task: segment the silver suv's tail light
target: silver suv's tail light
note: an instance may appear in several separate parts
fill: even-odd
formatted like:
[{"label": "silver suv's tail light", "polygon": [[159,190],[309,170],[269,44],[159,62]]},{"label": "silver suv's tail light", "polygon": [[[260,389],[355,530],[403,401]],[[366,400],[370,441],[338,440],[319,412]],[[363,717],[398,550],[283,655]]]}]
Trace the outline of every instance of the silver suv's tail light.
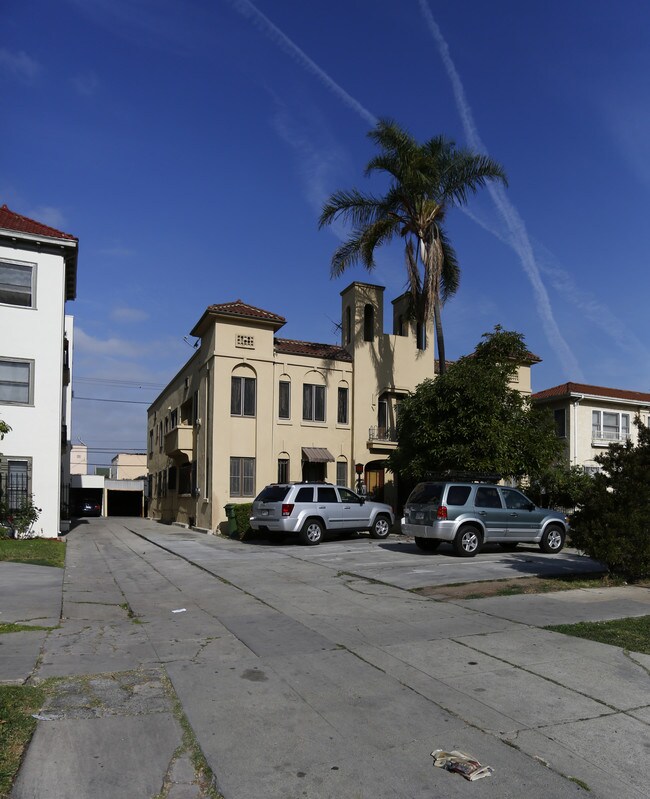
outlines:
[{"label": "silver suv's tail light", "polygon": [[437,519],[442,520],[447,520],[448,516],[448,514],[447,507],[443,505],[440,505],[437,510]]},{"label": "silver suv's tail light", "polygon": [[287,503],[283,503],[282,506],[282,517],[286,517],[290,516],[293,510],[294,506],[294,504]]}]

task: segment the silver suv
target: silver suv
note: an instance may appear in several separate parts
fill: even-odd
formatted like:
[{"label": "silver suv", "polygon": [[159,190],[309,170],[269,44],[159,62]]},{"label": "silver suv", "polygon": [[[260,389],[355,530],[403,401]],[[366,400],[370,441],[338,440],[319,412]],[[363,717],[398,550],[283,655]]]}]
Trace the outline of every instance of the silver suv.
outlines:
[{"label": "silver suv", "polygon": [[425,551],[434,551],[442,541],[451,542],[457,555],[467,557],[475,556],[486,542],[497,542],[505,549],[513,549],[521,542],[537,543],[543,552],[552,554],[562,551],[568,529],[568,519],[563,513],[538,507],[517,489],[488,483],[443,481],[432,481],[419,483],[408,497],[401,526],[403,534],[414,535],[416,546]]},{"label": "silver suv", "polygon": [[263,489],[253,502],[249,526],[254,530],[283,534],[297,532],[303,544],[312,545],[320,543],[325,532],[343,532],[369,530],[372,538],[383,539],[389,535],[394,519],[392,508],[386,504],[367,500],[347,488],[324,483],[299,483],[295,484],[272,484]]}]

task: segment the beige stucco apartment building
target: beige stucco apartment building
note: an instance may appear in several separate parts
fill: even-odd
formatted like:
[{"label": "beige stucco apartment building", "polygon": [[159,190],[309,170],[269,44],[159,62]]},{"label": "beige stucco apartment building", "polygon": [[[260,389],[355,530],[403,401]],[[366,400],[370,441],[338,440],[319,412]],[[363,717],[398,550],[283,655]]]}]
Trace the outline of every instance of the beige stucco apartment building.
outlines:
[{"label": "beige stucco apartment building", "polygon": [[109,476],[111,480],[137,480],[146,476],[147,472],[147,457],[146,453],[119,453],[111,459],[111,463]]},{"label": "beige stucco apartment building", "polygon": [[[384,333],[384,287],[355,281],[341,293],[341,346],[286,339],[276,336],[286,321],[283,316],[237,301],[208,307],[190,333],[199,339],[197,350],[148,410],[149,516],[166,521],[177,521],[213,531],[225,518],[225,504],[250,501],[266,484],[280,481],[323,480],[355,488],[359,477],[365,491],[396,506],[398,492],[392,474],[384,468],[386,456],[396,447],[396,414],[400,400],[434,373],[433,325],[420,326],[408,318],[406,294],[392,301],[391,333]],[[530,362],[518,370],[517,388],[530,395]]]},{"label": "beige stucco apartment building", "polygon": [[638,437],[634,419],[638,415],[644,424],[650,423],[650,394],[571,382],[569,382],[532,394],[533,403],[550,408],[554,415],[557,435],[565,441],[565,455],[569,465],[579,465],[590,474],[600,470],[594,458],[603,452],[613,443],[624,443],[628,438],[636,443]]}]

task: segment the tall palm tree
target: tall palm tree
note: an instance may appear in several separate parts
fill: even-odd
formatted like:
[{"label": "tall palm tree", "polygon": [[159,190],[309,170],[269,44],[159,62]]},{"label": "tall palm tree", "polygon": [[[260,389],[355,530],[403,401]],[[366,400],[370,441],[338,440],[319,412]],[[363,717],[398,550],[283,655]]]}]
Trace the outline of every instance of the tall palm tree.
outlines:
[{"label": "tall palm tree", "polygon": [[439,373],[445,372],[445,353],[441,314],[442,304],[458,290],[459,268],[456,256],[442,226],[446,213],[451,207],[465,205],[468,197],[492,179],[508,184],[504,169],[488,156],[457,148],[453,142],[440,135],[420,144],[405,130],[391,120],[380,120],[369,136],[381,151],[366,165],[365,176],[380,172],[390,175],[390,185],[384,196],[378,197],[355,190],[335,192],[324,205],[319,221],[320,228],[340,218],[352,225],[352,234],[334,253],[331,263],[331,276],[337,276],[359,261],[370,271],[375,267],[374,251],[398,235],[404,239],[407,283],[411,298],[411,310],[416,321],[424,323],[433,312],[435,322]]}]

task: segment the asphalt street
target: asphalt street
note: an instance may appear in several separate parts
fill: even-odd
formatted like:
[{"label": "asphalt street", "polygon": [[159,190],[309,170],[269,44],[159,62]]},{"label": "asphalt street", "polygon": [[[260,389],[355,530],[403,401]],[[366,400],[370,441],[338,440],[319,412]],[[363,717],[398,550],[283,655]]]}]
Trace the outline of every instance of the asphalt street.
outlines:
[{"label": "asphalt street", "polygon": [[[92,519],[71,531],[62,589],[47,569],[41,594],[32,586],[27,614],[14,599],[6,621],[31,621],[62,606],[62,625],[46,634],[20,633],[0,637],[0,680],[18,682],[57,678],[57,689],[43,713],[11,797],[16,798],[196,799],[208,795],[196,772],[176,704],[178,700],[225,799],[406,799],[466,796],[470,790],[495,799],[587,796],[638,799],[647,795],[650,709],[649,657],[542,629],[547,624],[649,614],[650,592],[645,588],[581,589],[549,595],[439,601],[408,591],[416,587],[599,567],[574,553],[548,557],[531,547],[511,553],[491,550],[472,560],[454,558],[442,548],[437,554],[420,554],[411,542],[395,536],[381,543],[362,536],[312,547],[238,542],[137,519]],[[436,748],[464,750],[494,768],[494,774],[473,786],[460,776],[433,767],[430,753]],[[20,592],[20,569],[2,563],[0,600]],[[38,652],[22,641],[41,634]]]}]

